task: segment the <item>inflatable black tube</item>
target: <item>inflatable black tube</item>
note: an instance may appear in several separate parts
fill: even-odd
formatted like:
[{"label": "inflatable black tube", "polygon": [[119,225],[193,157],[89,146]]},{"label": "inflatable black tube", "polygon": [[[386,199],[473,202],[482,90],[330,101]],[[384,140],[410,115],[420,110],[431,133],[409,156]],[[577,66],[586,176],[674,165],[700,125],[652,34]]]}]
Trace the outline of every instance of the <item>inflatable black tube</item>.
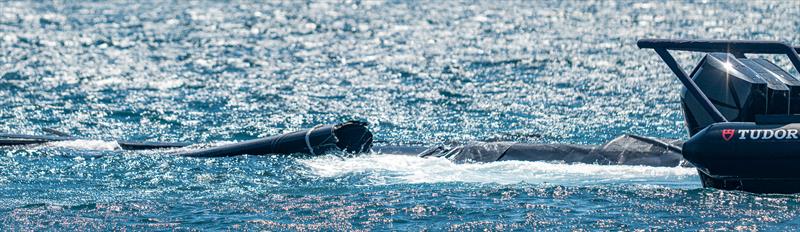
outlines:
[{"label": "inflatable black tube", "polygon": [[800,193],[800,178],[798,152],[800,148],[800,124],[796,123],[776,124],[763,124],[748,122],[729,122],[712,124],[699,132],[684,144],[683,157],[694,164],[697,168],[704,186],[727,190],[739,190],[757,193]]},{"label": "inflatable black tube", "polygon": [[310,129],[279,135],[209,148],[178,153],[177,155],[191,157],[222,157],[242,155],[246,154],[253,155],[280,154],[300,154],[319,155],[332,151],[343,151],[351,153],[359,153],[368,152],[372,146],[372,134],[367,127],[367,122],[350,121],[341,124],[320,126]]}]

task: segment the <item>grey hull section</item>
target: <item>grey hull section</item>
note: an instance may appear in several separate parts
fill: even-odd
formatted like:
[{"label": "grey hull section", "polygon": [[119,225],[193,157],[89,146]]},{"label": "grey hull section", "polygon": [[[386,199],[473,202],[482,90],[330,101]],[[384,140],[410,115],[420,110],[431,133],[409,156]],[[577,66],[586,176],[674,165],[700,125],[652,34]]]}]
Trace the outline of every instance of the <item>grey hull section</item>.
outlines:
[{"label": "grey hull section", "polygon": [[623,135],[601,145],[563,144],[534,144],[499,142],[479,142],[450,148],[438,147],[428,148],[395,146],[391,147],[376,147],[374,151],[385,154],[398,154],[417,155],[423,157],[443,157],[455,162],[488,162],[517,160],[522,161],[540,161],[574,163],[604,164],[611,165],[636,165],[674,167],[679,166],[691,166],[681,157],[681,148],[682,142],[678,140],[663,140],[632,135]]}]

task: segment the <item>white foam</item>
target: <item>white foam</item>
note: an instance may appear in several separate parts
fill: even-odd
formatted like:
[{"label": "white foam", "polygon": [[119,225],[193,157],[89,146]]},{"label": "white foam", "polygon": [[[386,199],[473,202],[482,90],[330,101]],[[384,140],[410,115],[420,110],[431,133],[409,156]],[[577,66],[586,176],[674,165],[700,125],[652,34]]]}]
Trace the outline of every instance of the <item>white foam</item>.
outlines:
[{"label": "white foam", "polygon": [[115,150],[120,148],[119,144],[115,141],[91,140],[71,140],[67,141],[63,141],[51,142],[47,144],[57,147],[62,147],[75,149],[92,150]]},{"label": "white foam", "polygon": [[541,162],[515,161],[506,161],[487,163],[476,163],[458,164],[442,158],[421,158],[413,156],[373,154],[359,157],[343,159],[329,156],[303,160],[299,161],[309,167],[313,174],[324,177],[335,177],[359,173],[368,174],[370,179],[377,184],[412,183],[462,182],[485,183],[512,184],[523,182],[528,183],[551,183],[569,185],[578,185],[600,183],[666,183],[673,182],[677,184],[684,184],[689,181],[695,181],[696,170],[692,168],[674,167],[656,167],[613,165],[575,164],[564,164]]}]

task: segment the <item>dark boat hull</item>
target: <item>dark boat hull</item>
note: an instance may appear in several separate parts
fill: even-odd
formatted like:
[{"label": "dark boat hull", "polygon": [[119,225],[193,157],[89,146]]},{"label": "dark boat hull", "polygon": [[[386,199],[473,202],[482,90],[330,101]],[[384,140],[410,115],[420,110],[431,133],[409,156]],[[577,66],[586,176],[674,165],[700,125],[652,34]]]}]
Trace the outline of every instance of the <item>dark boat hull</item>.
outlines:
[{"label": "dark boat hull", "polygon": [[756,193],[770,193],[785,194],[800,193],[800,179],[784,178],[748,178],[734,177],[712,176],[706,173],[702,170],[698,170],[698,171],[703,187],[727,190],[735,190]]},{"label": "dark boat hull", "polygon": [[700,132],[684,143],[683,148],[683,154],[684,158],[698,168],[703,185],[707,187],[729,190],[739,190],[758,193],[800,193],[800,124],[761,125],[754,123],[730,122],[713,124]]}]

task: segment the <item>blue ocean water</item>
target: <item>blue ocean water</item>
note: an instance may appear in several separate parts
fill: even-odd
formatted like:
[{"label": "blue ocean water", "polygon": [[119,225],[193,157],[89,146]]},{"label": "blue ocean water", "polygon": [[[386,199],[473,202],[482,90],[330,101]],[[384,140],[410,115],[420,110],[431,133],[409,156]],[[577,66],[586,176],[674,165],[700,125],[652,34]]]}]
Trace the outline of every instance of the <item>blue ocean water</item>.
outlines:
[{"label": "blue ocean water", "polygon": [[[458,2],[454,1],[230,2],[183,1],[173,2],[16,2],[0,1],[0,132],[43,134],[43,128],[56,128],[83,137],[162,141],[184,141],[207,144],[237,141],[349,120],[367,120],[380,143],[427,146],[457,141],[499,141],[600,144],[624,132],[666,138],[686,138],[678,102],[679,84],[651,51],[636,49],[635,40],[644,38],[768,39],[799,43],[800,4],[793,1],[501,1]],[[701,188],[694,169],[527,162],[503,162],[483,164],[454,164],[446,160],[375,154],[340,159],[336,157],[252,156],[212,159],[173,157],[162,151],[135,152],[114,150],[115,144],[98,140],[0,148],[0,226],[4,230],[195,230],[637,230],[792,230],[800,225],[800,195],[761,195]],[[699,57],[678,54],[688,69]]]}]

